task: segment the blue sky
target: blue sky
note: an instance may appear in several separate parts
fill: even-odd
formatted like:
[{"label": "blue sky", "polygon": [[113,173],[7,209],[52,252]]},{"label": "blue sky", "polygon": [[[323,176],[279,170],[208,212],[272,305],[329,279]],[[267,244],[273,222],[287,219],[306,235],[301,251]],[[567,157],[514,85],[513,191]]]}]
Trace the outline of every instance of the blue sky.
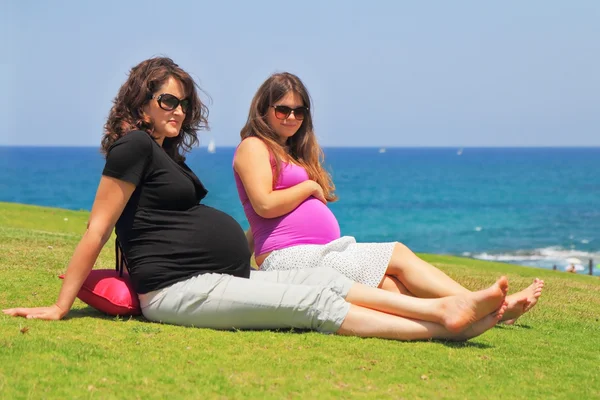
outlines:
[{"label": "blue sky", "polygon": [[153,55],[168,55],[192,74],[211,97],[210,113],[211,132],[200,136],[204,145],[212,136],[220,147],[236,145],[254,92],[272,71],[289,71],[298,74],[307,85],[314,101],[316,132],[323,146],[600,146],[600,1],[483,1],[301,1],[295,2],[257,1],[58,1],[9,0],[0,2],[0,84],[5,90],[0,99],[0,145],[98,146],[111,101],[132,66]]}]

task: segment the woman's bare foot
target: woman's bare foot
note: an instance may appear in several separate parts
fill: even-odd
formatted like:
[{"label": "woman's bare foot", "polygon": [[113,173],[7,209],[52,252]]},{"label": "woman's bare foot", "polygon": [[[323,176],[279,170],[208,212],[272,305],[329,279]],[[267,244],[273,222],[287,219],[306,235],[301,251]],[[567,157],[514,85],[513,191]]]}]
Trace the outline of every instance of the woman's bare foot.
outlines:
[{"label": "woman's bare foot", "polygon": [[470,325],[499,310],[503,306],[508,288],[508,282],[507,278],[503,276],[497,280],[495,284],[488,288],[480,291],[459,295],[442,298],[443,302],[440,310],[442,317],[441,324],[451,332],[460,332]]},{"label": "woman's bare foot", "polygon": [[493,313],[488,315],[481,319],[475,322],[461,332],[453,334],[452,333],[446,337],[447,340],[458,341],[464,341],[480,335],[495,326],[499,322],[503,315],[506,309],[506,303],[504,302],[497,311]]},{"label": "woman's bare foot", "polygon": [[537,302],[542,293],[542,290],[544,286],[544,281],[536,278],[532,284],[523,290],[519,292],[506,297],[508,307],[501,321],[506,324],[512,324],[523,314],[531,309]]}]

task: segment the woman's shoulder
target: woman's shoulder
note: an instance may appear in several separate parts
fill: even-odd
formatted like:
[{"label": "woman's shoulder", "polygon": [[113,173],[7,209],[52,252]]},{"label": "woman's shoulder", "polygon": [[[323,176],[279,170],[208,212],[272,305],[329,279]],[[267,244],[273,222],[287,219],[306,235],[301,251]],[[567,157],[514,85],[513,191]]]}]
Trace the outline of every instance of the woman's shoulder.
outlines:
[{"label": "woman's shoulder", "polygon": [[260,138],[256,137],[250,137],[243,139],[236,149],[234,156],[234,166],[237,160],[246,159],[250,157],[268,157],[270,153],[268,148],[266,144]]},{"label": "woman's shoulder", "polygon": [[148,133],[141,131],[131,131],[114,142],[107,151],[105,169],[104,167],[103,174],[135,184],[137,186],[154,157],[153,140]]},{"label": "woman's shoulder", "polygon": [[248,137],[244,139],[243,139],[239,145],[238,146],[238,151],[242,151],[249,150],[249,151],[258,150],[268,151],[268,147],[267,146],[263,140],[257,137]]},{"label": "woman's shoulder", "polygon": [[153,143],[154,139],[145,131],[135,130],[136,131],[131,131],[117,139],[111,146],[108,151],[110,151],[116,147],[132,148],[143,151],[147,152],[151,152],[153,147]]},{"label": "woman's shoulder", "polygon": [[139,130],[134,130],[127,133],[115,141],[115,143],[144,143],[144,144],[151,143],[153,140],[151,136],[147,132]]}]

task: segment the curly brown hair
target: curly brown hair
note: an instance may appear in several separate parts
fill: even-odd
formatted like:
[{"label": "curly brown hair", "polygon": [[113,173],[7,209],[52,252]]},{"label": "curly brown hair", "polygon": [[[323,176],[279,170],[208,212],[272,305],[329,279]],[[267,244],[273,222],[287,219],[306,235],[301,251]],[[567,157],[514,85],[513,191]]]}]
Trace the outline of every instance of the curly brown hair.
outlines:
[{"label": "curly brown hair", "polygon": [[[275,184],[279,179],[281,168],[280,164],[283,158],[290,157],[297,163],[305,168],[310,178],[319,183],[323,190],[325,198],[329,202],[336,201],[335,187],[330,174],[324,169],[324,153],[317,141],[314,131],[312,117],[311,100],[307,89],[301,80],[294,74],[285,72],[273,74],[260,86],[251,103],[248,117],[245,126],[240,130],[241,141],[248,137],[258,137],[265,143],[274,159],[273,183]],[[266,115],[270,107],[290,92],[295,92],[302,98],[303,104],[309,110],[299,129],[292,137],[288,138],[286,143],[287,151],[278,143],[278,134],[267,124]]]},{"label": "curly brown hair", "polygon": [[180,80],[185,89],[186,98],[190,100],[190,104],[185,116],[181,129],[177,137],[164,139],[163,148],[170,157],[178,162],[185,161],[184,153],[189,151],[198,143],[197,130],[208,130],[208,108],[201,101],[196,88],[201,90],[190,75],[182,69],[169,58],[165,57],[154,57],[140,63],[131,69],[127,80],[121,87],[114,101],[104,128],[104,133],[101,143],[101,151],[105,156],[112,144],[121,137],[134,130],[143,130],[152,136],[154,124],[150,117],[143,112],[142,107],[149,102],[155,92],[171,77]]}]

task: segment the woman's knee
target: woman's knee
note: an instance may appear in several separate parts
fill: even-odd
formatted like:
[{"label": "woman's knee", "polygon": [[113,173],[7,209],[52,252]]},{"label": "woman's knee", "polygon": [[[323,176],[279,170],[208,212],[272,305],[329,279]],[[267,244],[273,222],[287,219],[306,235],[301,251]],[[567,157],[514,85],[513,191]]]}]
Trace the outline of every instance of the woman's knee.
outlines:
[{"label": "woman's knee", "polygon": [[408,253],[412,253],[412,251],[404,244],[400,242],[395,242],[394,247],[394,253],[398,253],[403,254]]},{"label": "woman's knee", "polygon": [[388,275],[397,276],[402,273],[402,269],[406,263],[408,257],[413,253],[407,246],[399,242],[395,242],[392,254],[388,268],[386,272]]},{"label": "woman's knee", "polygon": [[389,275],[385,275],[379,287],[380,289],[395,293],[412,296],[412,293],[407,289],[405,285],[401,283],[399,279],[394,276]]}]

